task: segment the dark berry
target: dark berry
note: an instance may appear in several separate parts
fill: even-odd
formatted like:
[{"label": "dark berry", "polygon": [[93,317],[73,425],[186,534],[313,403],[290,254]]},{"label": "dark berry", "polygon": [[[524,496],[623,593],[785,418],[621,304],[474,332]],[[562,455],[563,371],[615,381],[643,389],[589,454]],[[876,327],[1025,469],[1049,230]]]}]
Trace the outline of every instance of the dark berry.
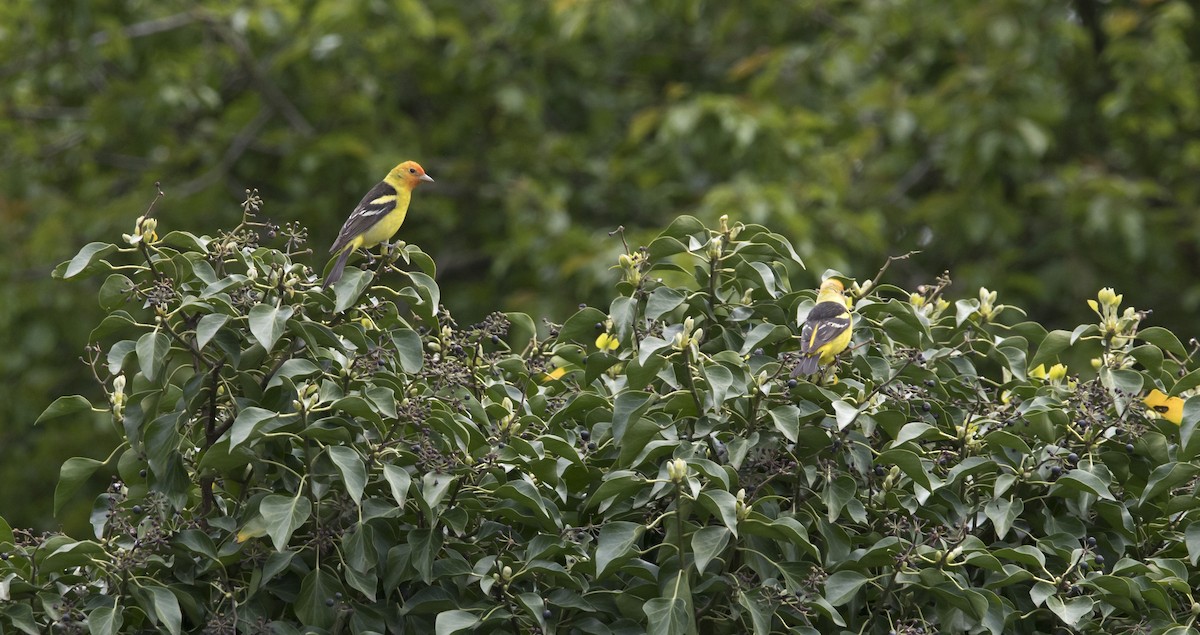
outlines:
[{"label": "dark berry", "polygon": [[753,354],[756,355],[760,356],[764,354],[764,349],[760,347],[761,348],[758,348],[754,349]]},{"label": "dark berry", "polygon": [[798,385],[798,381],[795,379],[788,379],[787,384],[788,388],[794,388]]},{"label": "dark berry", "polygon": [[1081,562],[1078,566],[1079,571],[1083,573],[1085,573],[1090,569],[1089,565],[1085,562]]},{"label": "dark berry", "polygon": [[595,450],[597,446],[595,442],[589,442],[587,445],[587,449],[590,450]]},{"label": "dark berry", "polygon": [[138,505],[134,505],[131,511],[136,515],[140,515],[144,512],[142,506]]},{"label": "dark berry", "polygon": [[1104,556],[1099,554],[1098,553],[1095,557],[1095,562],[1099,565],[1103,565],[1104,563]]},{"label": "dark berry", "polygon": [[1125,445],[1125,449],[1127,453],[1132,454],[1133,454],[1135,450],[1135,446],[1131,443]]},{"label": "dark berry", "polygon": [[591,436],[590,431],[586,430],[582,430],[580,433],[580,438],[585,442],[589,441]]},{"label": "dark berry", "polygon": [[877,476],[883,476],[886,472],[883,466],[877,465],[874,468],[874,474]]},{"label": "dark berry", "polygon": [[1079,457],[1077,453],[1072,452],[1067,456],[1067,460],[1072,466],[1077,465],[1079,461]]},{"label": "dark berry", "polygon": [[327,598],[324,604],[328,607],[333,607],[335,604],[335,600],[332,598]]},{"label": "dark berry", "polygon": [[594,324],[594,329],[598,331],[602,331],[605,328],[603,323],[602,322],[598,322]]},{"label": "dark berry", "polygon": [[5,561],[7,561],[10,557],[8,552],[0,552],[0,560]]},{"label": "dark berry", "polygon": [[334,596],[336,600],[340,600],[344,597],[342,593],[340,592],[336,592]]},{"label": "dark berry", "polygon": [[931,409],[931,404],[928,402],[923,402],[921,406],[922,410],[928,413]]},{"label": "dark berry", "polygon": [[1061,476],[1062,472],[1062,468],[1058,465],[1050,467],[1050,473],[1052,478],[1056,479]]},{"label": "dark berry", "polygon": [[1089,548],[1095,548],[1097,544],[1097,540],[1094,536],[1090,536],[1086,538],[1086,543]]},{"label": "dark berry", "polygon": [[139,471],[139,476],[143,478],[147,477],[147,470],[143,469],[142,469],[140,470]]},{"label": "dark berry", "polygon": [[544,619],[549,619],[551,618],[553,614],[551,610],[547,608],[542,613],[543,620]]},{"label": "dark berry", "polygon": [[931,379],[928,379],[924,381],[924,383],[927,387],[934,387],[936,384],[935,380]]}]

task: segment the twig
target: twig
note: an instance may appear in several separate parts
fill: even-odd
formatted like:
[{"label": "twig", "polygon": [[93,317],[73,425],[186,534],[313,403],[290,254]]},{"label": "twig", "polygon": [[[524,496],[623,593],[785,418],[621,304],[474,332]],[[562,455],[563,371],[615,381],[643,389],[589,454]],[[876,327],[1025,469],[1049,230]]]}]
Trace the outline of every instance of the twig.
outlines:
[{"label": "twig", "polygon": [[922,252],[919,250],[912,250],[901,256],[889,256],[887,260],[866,287],[869,291],[877,286],[885,273],[894,261],[904,260]]}]

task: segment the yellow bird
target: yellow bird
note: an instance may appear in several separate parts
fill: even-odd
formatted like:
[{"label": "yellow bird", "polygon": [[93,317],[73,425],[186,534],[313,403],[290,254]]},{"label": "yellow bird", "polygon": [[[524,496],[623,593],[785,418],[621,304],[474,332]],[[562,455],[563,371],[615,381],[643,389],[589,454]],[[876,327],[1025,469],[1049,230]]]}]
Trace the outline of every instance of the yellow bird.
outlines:
[{"label": "yellow bird", "polygon": [[1177,425],[1181,425],[1183,415],[1184,399],[1177,397],[1170,397],[1156,389],[1149,392],[1143,400],[1144,404],[1151,410],[1157,413],[1163,418]]},{"label": "yellow bird", "polygon": [[368,249],[391,238],[397,231],[405,219],[413,190],[421,181],[430,182],[434,181],[419,164],[413,161],[404,161],[391,170],[386,177],[366,194],[345,222],[330,250],[330,254],[339,254],[337,260],[322,286],[323,290],[339,280],[350,254],[360,248]]},{"label": "yellow bird", "polygon": [[831,278],[822,283],[817,298],[817,303],[809,313],[802,328],[801,335],[801,358],[792,372],[792,377],[815,374],[821,365],[827,365],[833,362],[837,355],[847,348],[852,336],[852,316],[849,310],[849,302],[844,293],[844,285],[838,280]]}]

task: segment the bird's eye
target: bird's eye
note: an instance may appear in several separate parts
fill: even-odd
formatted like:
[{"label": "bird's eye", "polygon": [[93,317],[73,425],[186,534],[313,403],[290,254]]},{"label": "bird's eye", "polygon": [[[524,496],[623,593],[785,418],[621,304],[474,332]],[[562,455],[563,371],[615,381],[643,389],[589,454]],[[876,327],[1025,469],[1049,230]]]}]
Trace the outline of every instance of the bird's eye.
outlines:
[{"label": "bird's eye", "polygon": [[1161,406],[1153,406],[1153,410],[1161,414],[1165,414],[1165,413],[1169,412],[1169,407],[1159,405]]},{"label": "bird's eye", "polygon": [[416,169],[414,168],[409,168],[409,172],[412,174],[416,174]]}]

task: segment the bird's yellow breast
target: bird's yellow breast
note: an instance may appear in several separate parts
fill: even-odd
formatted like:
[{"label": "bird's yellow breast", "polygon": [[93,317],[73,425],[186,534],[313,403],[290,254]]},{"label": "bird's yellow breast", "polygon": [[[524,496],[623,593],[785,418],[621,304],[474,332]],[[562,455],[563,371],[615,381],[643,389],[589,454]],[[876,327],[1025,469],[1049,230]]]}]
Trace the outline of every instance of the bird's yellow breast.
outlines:
[{"label": "bird's yellow breast", "polygon": [[395,196],[395,208],[386,214],[377,222],[353,240],[349,244],[349,249],[370,248],[393,237],[405,220],[412,192],[401,190]]}]

